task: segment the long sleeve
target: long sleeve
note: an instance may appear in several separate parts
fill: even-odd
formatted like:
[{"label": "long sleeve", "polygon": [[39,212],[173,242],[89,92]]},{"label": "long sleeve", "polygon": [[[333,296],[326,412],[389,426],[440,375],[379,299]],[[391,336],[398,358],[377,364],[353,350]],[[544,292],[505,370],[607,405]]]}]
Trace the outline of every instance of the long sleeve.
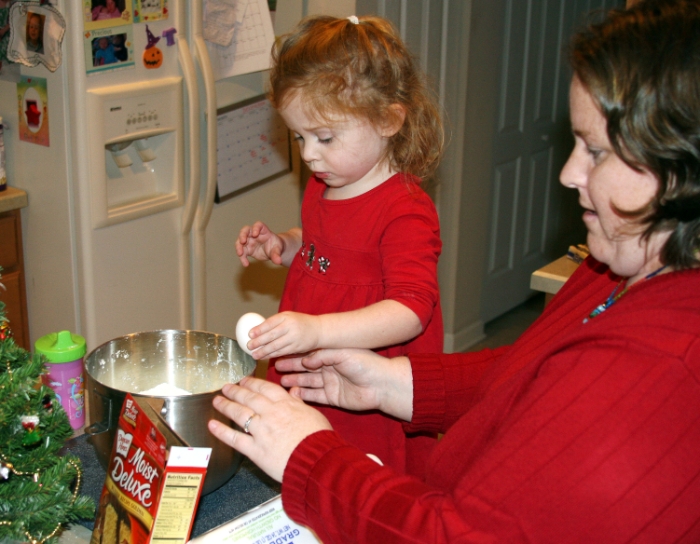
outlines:
[{"label": "long sleeve", "polygon": [[404,424],[406,432],[430,431],[443,433],[472,406],[478,390],[478,386],[484,374],[500,357],[507,356],[511,346],[504,346],[494,350],[487,349],[477,352],[446,355],[434,354],[409,354],[412,366],[414,394],[413,418],[410,424]]},{"label": "long sleeve", "polygon": [[[380,241],[381,264],[384,287],[384,298],[400,302],[412,310],[419,318],[425,330],[439,305],[439,288],[437,280],[437,268],[442,246],[437,213],[430,198],[416,187],[413,191],[405,190],[394,195],[392,201],[382,210],[386,216],[383,220],[385,224]],[[414,183],[400,178],[399,184]]]}]

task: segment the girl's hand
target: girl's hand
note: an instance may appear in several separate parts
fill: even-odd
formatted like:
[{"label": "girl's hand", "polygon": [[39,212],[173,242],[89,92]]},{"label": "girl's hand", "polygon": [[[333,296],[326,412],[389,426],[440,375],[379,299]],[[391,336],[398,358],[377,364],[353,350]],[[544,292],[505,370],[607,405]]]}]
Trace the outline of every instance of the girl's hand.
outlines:
[{"label": "girl's hand", "polygon": [[405,421],[410,421],[412,416],[413,386],[410,362],[406,357],[387,359],[369,350],[349,349],[332,349],[318,351],[306,357],[286,358],[276,360],[276,370],[285,373],[280,380],[283,386],[292,388],[291,394],[309,402],[315,402],[357,411],[376,409]]},{"label": "girl's hand", "polygon": [[248,434],[240,430],[236,430],[217,420],[209,420],[208,427],[210,432],[220,440],[249,458],[268,475],[280,482],[289,459],[292,453],[303,439],[317,431],[331,429],[331,425],[322,414],[315,409],[306,405],[300,398],[291,395],[277,384],[254,378],[244,378],[238,385],[228,384],[222,388],[223,397],[218,395],[212,403],[216,409],[243,429],[248,419],[253,416],[248,425]]},{"label": "girl's hand", "polygon": [[295,312],[283,312],[271,316],[259,325],[251,329],[249,334],[251,339],[247,347],[253,352],[253,356],[256,360],[295,354],[303,354],[318,348],[319,344],[321,321],[321,317]]},{"label": "girl's hand", "polygon": [[263,223],[259,221],[252,226],[244,226],[239,233],[236,243],[236,252],[240,259],[243,265],[247,267],[249,263],[248,257],[253,257],[258,260],[271,260],[274,264],[282,265],[282,254],[285,248],[283,239],[274,233]]}]

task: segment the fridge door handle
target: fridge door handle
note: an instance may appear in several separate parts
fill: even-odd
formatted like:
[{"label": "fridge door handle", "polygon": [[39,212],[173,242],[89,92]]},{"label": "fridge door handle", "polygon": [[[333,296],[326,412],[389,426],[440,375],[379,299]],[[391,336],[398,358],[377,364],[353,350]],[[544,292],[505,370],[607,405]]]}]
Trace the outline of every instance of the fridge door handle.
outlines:
[{"label": "fridge door handle", "polygon": [[215,80],[207,48],[202,35],[202,22],[203,8],[201,0],[192,0],[192,35],[196,57],[199,64],[204,85],[206,102],[205,109],[205,117],[207,125],[207,167],[206,186],[204,200],[199,202],[195,219],[193,244],[194,250],[193,260],[194,264],[193,268],[195,276],[193,284],[194,314],[194,326],[200,330],[206,330],[207,326],[206,319],[206,231],[213,209],[217,180],[217,121]]},{"label": "fridge door handle", "polygon": [[182,214],[180,237],[180,320],[182,329],[189,329],[193,326],[191,293],[192,283],[190,237],[196,213],[200,190],[201,150],[200,140],[199,93],[193,56],[186,39],[178,36],[176,40],[179,60],[186,86],[188,99],[189,151],[189,187],[185,204]]},{"label": "fridge door handle", "polygon": [[193,57],[186,39],[181,37],[175,37],[178,48],[178,54],[188,94],[189,154],[190,163],[189,188],[182,218],[181,234],[185,237],[189,235],[193,225],[200,189],[201,148],[199,134],[200,130],[199,103],[199,94]]},{"label": "fridge door handle", "polygon": [[203,37],[199,34],[194,36],[196,53],[200,65],[205,88],[207,132],[207,174],[205,200],[198,216],[197,230],[203,232],[207,227],[213,208],[217,184],[217,109],[215,81],[210,59]]}]

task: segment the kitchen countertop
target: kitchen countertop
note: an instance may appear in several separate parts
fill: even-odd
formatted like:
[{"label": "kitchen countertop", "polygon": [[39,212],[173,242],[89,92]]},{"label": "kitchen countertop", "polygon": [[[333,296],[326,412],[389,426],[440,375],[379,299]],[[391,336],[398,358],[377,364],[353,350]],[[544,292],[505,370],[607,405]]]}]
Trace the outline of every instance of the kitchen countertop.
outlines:
[{"label": "kitchen countertop", "polygon": [[[280,485],[268,477],[251,462],[244,457],[240,467],[234,476],[225,484],[211,493],[201,497],[190,538],[193,538],[223,524],[268,500],[280,494]],[[106,473],[100,464],[93,447],[90,443],[87,435],[80,435],[66,442],[65,451],[80,457],[83,473],[81,495],[91,496],[97,505],[104,484]],[[60,539],[60,544],[78,544],[89,543],[95,520],[82,520],[63,533]]]},{"label": "kitchen countertop", "polygon": [[565,255],[532,273],[530,285],[531,289],[544,292],[552,295],[556,294],[563,285],[578,267],[577,263]]},{"label": "kitchen countertop", "polygon": [[7,186],[6,190],[0,192],[0,213],[6,212],[25,207],[28,205],[28,200],[27,193],[23,190],[15,188],[16,187]]}]

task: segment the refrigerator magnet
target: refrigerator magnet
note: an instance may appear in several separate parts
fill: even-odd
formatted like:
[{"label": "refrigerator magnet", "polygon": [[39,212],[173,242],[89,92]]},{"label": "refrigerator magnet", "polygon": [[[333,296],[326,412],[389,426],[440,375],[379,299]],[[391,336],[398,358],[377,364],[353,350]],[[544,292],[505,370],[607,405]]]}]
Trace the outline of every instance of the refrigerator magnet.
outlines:
[{"label": "refrigerator magnet", "polygon": [[83,0],[83,11],[84,27],[86,31],[126,25],[131,25],[133,22],[133,17],[132,0]]},{"label": "refrigerator magnet", "polygon": [[160,39],[160,37],[155,37],[146,24],[147,41],[147,45],[143,55],[143,63],[146,69],[157,69],[163,64],[163,53],[156,45]]},{"label": "refrigerator magnet", "polygon": [[57,9],[49,5],[43,5],[38,2],[16,2],[11,6],[9,15],[10,33],[7,55],[8,59],[31,67],[42,64],[53,72],[60,66],[62,58],[61,51],[61,44],[65,33],[66,25],[64,18]]},{"label": "refrigerator magnet", "polygon": [[31,77],[22,75],[17,85],[19,136],[20,140],[27,142],[49,147],[49,117],[47,83],[47,79],[33,76]]},{"label": "refrigerator magnet", "polygon": [[168,17],[168,13],[167,0],[134,0],[134,22],[150,22],[169,18]]},{"label": "refrigerator magnet", "polygon": [[94,30],[85,33],[84,46],[86,69],[88,74],[135,66],[133,47],[133,29],[131,25],[111,28]]},{"label": "refrigerator magnet", "polygon": [[166,42],[167,46],[171,46],[175,45],[175,35],[178,31],[174,28],[169,28],[165,30],[163,30],[162,35],[166,40]]}]

